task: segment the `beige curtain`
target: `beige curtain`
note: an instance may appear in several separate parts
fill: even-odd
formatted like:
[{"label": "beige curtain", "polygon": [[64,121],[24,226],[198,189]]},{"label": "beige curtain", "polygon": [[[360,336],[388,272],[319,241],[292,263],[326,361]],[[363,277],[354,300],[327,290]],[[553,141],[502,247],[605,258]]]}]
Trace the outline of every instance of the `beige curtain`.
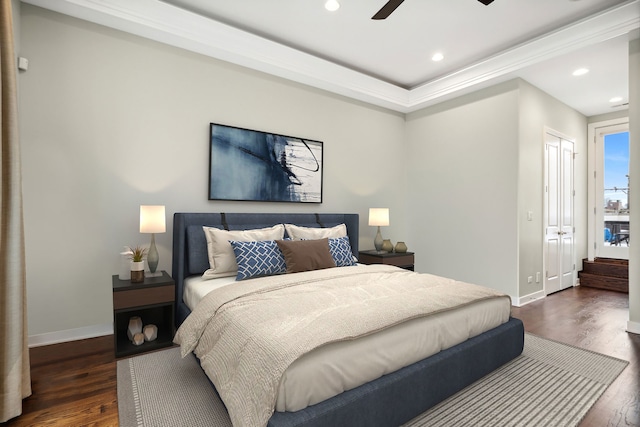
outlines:
[{"label": "beige curtain", "polygon": [[26,309],[26,285],[21,173],[18,133],[16,64],[14,50],[12,12],[11,0],[0,0],[0,93],[1,97],[0,188],[0,368],[2,379],[2,387],[0,391],[0,423],[22,414],[22,399],[31,394],[31,386],[27,332]]}]

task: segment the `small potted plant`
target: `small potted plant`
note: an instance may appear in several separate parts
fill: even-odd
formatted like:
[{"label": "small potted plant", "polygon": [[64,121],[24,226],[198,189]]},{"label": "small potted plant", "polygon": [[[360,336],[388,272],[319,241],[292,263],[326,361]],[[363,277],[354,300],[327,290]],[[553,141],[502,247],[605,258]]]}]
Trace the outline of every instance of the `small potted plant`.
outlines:
[{"label": "small potted plant", "polygon": [[131,266],[131,283],[140,283],[144,281],[144,258],[148,249],[137,246],[134,248],[129,248],[130,252]]}]

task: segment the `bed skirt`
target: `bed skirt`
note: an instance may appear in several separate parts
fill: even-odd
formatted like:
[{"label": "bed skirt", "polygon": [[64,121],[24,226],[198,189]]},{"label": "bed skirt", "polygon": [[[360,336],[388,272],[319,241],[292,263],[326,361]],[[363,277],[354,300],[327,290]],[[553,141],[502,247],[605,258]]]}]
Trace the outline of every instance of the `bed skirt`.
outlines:
[{"label": "bed skirt", "polygon": [[373,381],[317,404],[296,412],[275,412],[269,421],[268,427],[396,427],[408,421],[513,359],[522,353],[524,342],[524,327],[519,319],[511,318],[508,322],[456,346]]}]

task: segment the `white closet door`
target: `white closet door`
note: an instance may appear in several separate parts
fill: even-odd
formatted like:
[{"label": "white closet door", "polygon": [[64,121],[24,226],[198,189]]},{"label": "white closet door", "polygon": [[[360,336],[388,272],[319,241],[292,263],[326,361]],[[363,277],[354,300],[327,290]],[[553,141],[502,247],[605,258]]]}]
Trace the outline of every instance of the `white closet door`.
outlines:
[{"label": "white closet door", "polygon": [[544,291],[548,294],[573,286],[575,273],[574,246],[573,202],[574,198],[573,183],[573,142],[548,132],[545,137],[545,193],[544,209],[545,215],[544,221],[545,231],[545,270]]}]

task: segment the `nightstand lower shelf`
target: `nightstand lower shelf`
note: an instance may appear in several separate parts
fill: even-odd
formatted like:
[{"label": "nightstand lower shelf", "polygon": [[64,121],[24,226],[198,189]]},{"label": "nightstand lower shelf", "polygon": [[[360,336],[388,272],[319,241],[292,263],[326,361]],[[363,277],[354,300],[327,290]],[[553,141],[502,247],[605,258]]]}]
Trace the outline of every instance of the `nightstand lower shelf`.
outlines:
[{"label": "nightstand lower shelf", "polygon": [[172,338],[166,334],[159,333],[156,340],[149,342],[145,342],[138,346],[134,345],[131,341],[129,341],[125,331],[118,339],[118,351],[115,356],[117,358],[125,357],[134,355],[145,352],[152,351],[172,346],[173,345]]},{"label": "nightstand lower shelf", "polygon": [[[129,356],[166,347],[173,345],[173,304],[159,304],[128,309],[114,310],[115,322],[115,326],[114,335],[116,351],[114,356],[117,358]],[[138,316],[142,319],[143,327],[150,324],[156,325],[158,329],[158,337],[153,341],[146,341],[140,345],[135,345],[128,339],[127,332],[130,317]]]}]

